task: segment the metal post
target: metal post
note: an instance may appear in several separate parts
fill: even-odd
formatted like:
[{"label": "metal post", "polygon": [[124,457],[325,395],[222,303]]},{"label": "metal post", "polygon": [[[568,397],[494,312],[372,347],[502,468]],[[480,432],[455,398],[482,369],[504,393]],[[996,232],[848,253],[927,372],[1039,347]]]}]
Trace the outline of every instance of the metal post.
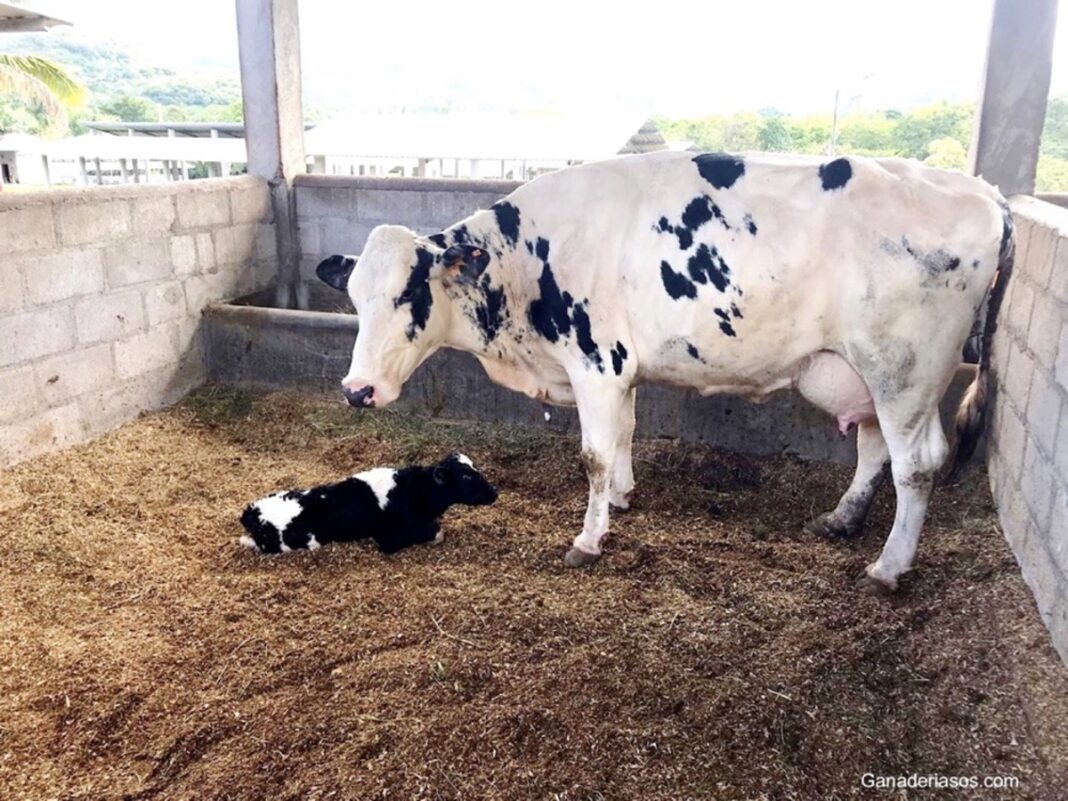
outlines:
[{"label": "metal post", "polygon": [[277,304],[282,307],[308,308],[308,291],[300,279],[300,256],[292,182],[295,175],[305,172],[304,127],[301,94],[298,0],[236,0],[237,22],[245,131],[249,173],[265,177],[270,186],[275,225],[278,266]]},{"label": "metal post", "polygon": [[995,0],[993,17],[969,157],[971,171],[997,186],[1004,195],[1033,194],[1040,141],[1045,119],[1050,83],[1057,0]]}]

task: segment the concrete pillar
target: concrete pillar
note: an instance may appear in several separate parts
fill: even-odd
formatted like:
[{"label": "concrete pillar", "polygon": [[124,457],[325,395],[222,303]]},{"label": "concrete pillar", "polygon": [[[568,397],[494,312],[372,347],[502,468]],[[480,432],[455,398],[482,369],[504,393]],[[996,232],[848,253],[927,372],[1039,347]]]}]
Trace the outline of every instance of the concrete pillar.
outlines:
[{"label": "concrete pillar", "polygon": [[119,158],[119,163],[121,178],[123,184],[129,183],[130,178],[128,169],[127,164],[127,159],[123,158]]},{"label": "concrete pillar", "polygon": [[237,22],[245,132],[249,174],[263,176],[269,181],[275,225],[278,266],[277,306],[308,308],[308,291],[300,279],[300,256],[292,182],[295,175],[305,172],[304,125],[301,96],[301,78],[297,0],[236,0]]},{"label": "concrete pillar", "polygon": [[43,173],[47,185],[51,187],[51,174],[49,157],[45,154],[41,156],[42,161]]},{"label": "concrete pillar", "polygon": [[102,185],[103,181],[101,163],[101,158],[94,158],[95,181],[97,185]]},{"label": "concrete pillar", "polygon": [[995,0],[990,36],[974,126],[969,160],[971,170],[999,188],[1003,195],[1034,193],[1037,159],[1048,99],[1052,64],[1052,52],[1056,20],[1057,0]]}]

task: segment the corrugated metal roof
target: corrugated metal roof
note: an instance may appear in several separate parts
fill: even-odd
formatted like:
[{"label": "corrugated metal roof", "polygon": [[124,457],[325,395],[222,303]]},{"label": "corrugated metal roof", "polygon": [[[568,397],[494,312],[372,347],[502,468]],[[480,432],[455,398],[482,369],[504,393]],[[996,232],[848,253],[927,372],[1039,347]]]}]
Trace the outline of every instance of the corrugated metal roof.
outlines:
[{"label": "corrugated metal roof", "polygon": [[71,23],[51,16],[24,5],[13,5],[9,3],[0,2],[0,32],[21,32],[44,31],[59,25],[70,25]]}]

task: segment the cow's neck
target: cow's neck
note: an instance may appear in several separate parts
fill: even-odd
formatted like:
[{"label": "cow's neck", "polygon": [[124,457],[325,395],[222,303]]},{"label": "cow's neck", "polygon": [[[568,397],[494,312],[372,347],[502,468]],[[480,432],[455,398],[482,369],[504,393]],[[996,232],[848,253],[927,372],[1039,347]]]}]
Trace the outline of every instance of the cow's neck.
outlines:
[{"label": "cow's neck", "polygon": [[522,268],[522,248],[510,247],[503,241],[493,211],[481,211],[442,232],[449,243],[464,242],[486,247],[494,255],[488,267],[473,286],[454,284],[446,288],[450,301],[452,316],[444,346],[472,353],[481,357],[509,361],[513,359],[514,338],[508,334],[522,320],[524,300],[520,292],[516,278]]}]

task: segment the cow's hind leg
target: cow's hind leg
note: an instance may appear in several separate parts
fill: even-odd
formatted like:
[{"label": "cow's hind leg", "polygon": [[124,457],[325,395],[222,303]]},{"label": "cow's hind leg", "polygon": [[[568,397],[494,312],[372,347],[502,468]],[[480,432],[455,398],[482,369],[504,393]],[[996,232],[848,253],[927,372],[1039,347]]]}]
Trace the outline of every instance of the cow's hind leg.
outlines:
[{"label": "cow's hind leg", "polygon": [[858,424],[857,439],[857,466],[852,482],[834,510],[823,514],[806,524],[805,529],[811,533],[827,537],[853,537],[860,533],[874,497],[885,481],[889,465],[889,451],[877,420],[864,420]]},{"label": "cow's hind leg", "polygon": [[601,554],[600,542],[609,527],[609,505],[613,475],[620,438],[620,423],[629,388],[590,377],[573,382],[582,432],[582,456],[589,481],[589,499],[582,532],[574,541],[565,558],[566,563],[573,567],[589,564],[597,560]]},{"label": "cow's hind leg", "polygon": [[613,468],[610,501],[611,506],[621,511],[629,508],[629,494],[635,486],[632,458],[632,446],[635,427],[635,406],[636,390],[632,388],[626,392],[621,409],[616,453]]},{"label": "cow's hind leg", "polygon": [[899,577],[911,567],[924,521],[934,476],[948,455],[948,447],[936,404],[921,412],[902,404],[894,404],[879,410],[880,423],[889,451],[896,494],[896,514],[891,532],[878,559],[866,568],[865,587],[877,590],[895,590]]}]

